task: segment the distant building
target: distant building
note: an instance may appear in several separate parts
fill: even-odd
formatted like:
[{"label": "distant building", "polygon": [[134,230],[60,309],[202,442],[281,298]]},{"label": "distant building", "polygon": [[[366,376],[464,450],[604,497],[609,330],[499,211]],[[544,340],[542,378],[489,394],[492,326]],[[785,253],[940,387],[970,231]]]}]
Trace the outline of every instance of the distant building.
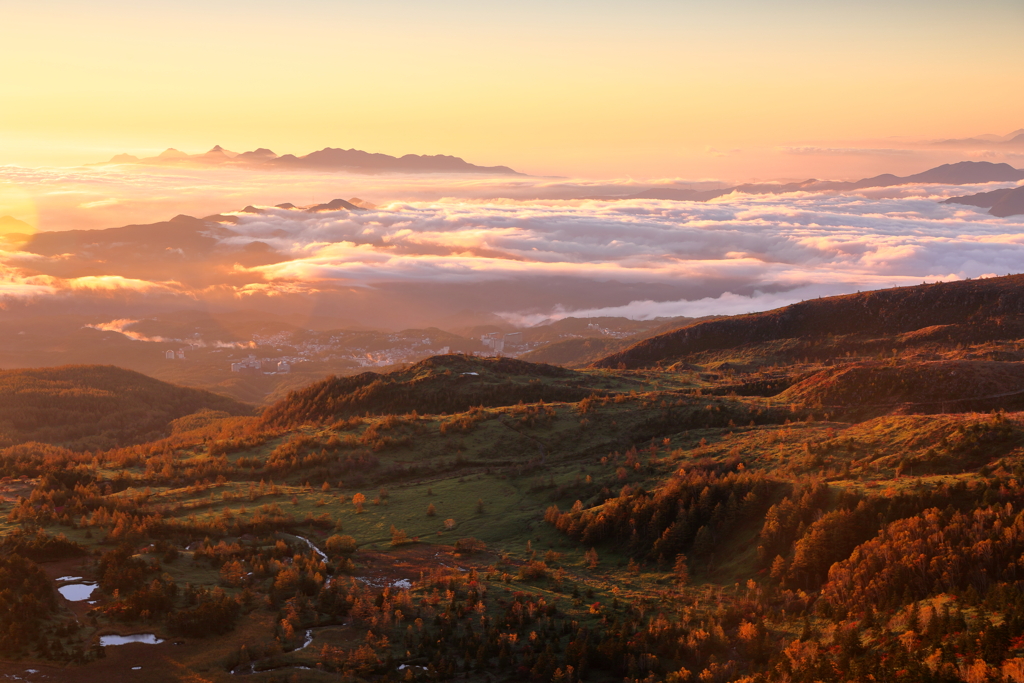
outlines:
[{"label": "distant building", "polygon": [[256,374],[260,372],[263,365],[261,361],[257,360],[254,354],[249,354],[247,359],[237,362],[233,362],[231,365],[231,371],[237,373]]},{"label": "distant building", "polygon": [[481,343],[485,346],[490,348],[494,348],[495,343],[500,340],[504,337],[503,333],[499,332],[495,332],[491,333],[488,333],[481,336]]},{"label": "distant building", "polygon": [[175,358],[175,351],[173,350],[167,350],[165,353],[165,359],[172,360],[176,359]]},{"label": "distant building", "polygon": [[448,346],[444,346],[439,350],[439,354],[442,355],[446,355],[450,353],[450,347]]},{"label": "distant building", "polygon": [[177,352],[177,359],[185,359],[185,354],[184,350],[179,349]]},{"label": "distant building", "polygon": [[277,364],[277,373],[290,373],[290,364],[284,361],[282,361]]}]

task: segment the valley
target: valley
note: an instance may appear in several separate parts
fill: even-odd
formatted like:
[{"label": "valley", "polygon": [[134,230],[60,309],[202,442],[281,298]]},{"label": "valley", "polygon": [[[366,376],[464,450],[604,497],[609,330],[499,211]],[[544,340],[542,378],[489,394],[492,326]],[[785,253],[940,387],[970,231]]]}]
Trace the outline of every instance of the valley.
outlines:
[{"label": "valley", "polygon": [[[1024,659],[1016,561],[1024,551],[1024,438],[1022,309],[1014,298],[1019,276],[815,300],[813,328],[765,327],[763,320],[804,320],[807,306],[699,323],[649,338],[588,368],[571,369],[506,358],[443,354],[392,372],[326,379],[293,392],[265,410],[229,415],[210,410],[173,420],[159,438],[83,450],[45,433],[1,450],[4,575],[40,585],[31,595],[6,597],[0,619],[5,672],[33,681],[73,672],[77,679],[303,681],[334,680],[667,680],[953,680],[980,675],[1011,680]],[[934,314],[971,322],[970,343],[935,327]],[[85,601],[68,601],[55,588],[73,581],[98,585]],[[908,296],[924,316],[914,322],[892,312]],[[846,309],[852,306],[868,311],[852,332]],[[134,634],[144,641],[115,645],[107,636]],[[77,370],[83,387],[101,376]]]}]

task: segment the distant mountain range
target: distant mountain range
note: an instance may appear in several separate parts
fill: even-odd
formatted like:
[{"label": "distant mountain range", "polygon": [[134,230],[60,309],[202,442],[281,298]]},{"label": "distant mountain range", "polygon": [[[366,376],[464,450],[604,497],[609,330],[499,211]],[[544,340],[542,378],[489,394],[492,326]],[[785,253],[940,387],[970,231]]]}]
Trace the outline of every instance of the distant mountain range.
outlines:
[{"label": "distant mountain range", "polygon": [[1005,163],[964,161],[956,163],[942,165],[914,175],[902,177],[886,174],[849,182],[810,180],[783,184],[779,183],[747,184],[712,190],[697,190],[673,188],[653,188],[632,195],[620,196],[588,197],[591,199],[616,200],[627,199],[646,199],[692,201],[707,201],[736,192],[746,194],[780,194],[796,192],[848,191],[861,189],[923,183],[956,185],[992,182],[1011,182],[1024,180],[1024,170],[1019,170]]},{"label": "distant mountain range", "polygon": [[942,203],[961,204],[989,208],[990,215],[1001,217],[1006,217],[1014,215],[1024,215],[1024,186],[1002,189],[970,195],[951,198]]},{"label": "distant mountain range", "polygon": [[325,148],[303,156],[288,154],[280,156],[268,149],[262,148],[242,153],[231,152],[218,145],[207,152],[200,154],[190,154],[171,148],[154,157],[140,158],[130,154],[120,154],[99,165],[122,164],[169,166],[226,167],[261,169],[278,169],[344,171],[362,173],[467,173],[501,175],[523,175],[506,166],[485,167],[471,164],[458,157],[443,155],[421,155],[409,154],[399,157],[353,149]]},{"label": "distant mountain range", "polygon": [[992,148],[1007,147],[1024,148],[1024,128],[1022,128],[1002,136],[990,134],[975,136],[970,138],[956,139],[948,139],[934,142],[933,145],[947,147],[981,147]]}]

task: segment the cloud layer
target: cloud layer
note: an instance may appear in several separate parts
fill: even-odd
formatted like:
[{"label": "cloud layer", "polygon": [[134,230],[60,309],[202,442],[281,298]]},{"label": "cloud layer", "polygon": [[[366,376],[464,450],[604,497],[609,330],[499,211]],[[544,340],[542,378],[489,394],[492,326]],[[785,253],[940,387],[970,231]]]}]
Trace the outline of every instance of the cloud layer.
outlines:
[{"label": "cloud layer", "polygon": [[[180,278],[139,279],[137,265],[120,267],[116,258],[97,258],[89,274],[46,269],[70,262],[67,253],[43,258],[14,250],[0,254],[0,299],[85,295],[111,297],[128,291],[135,296],[182,298],[237,306],[256,301],[312,301],[355,320],[398,326],[429,324],[461,310],[495,313],[522,324],[566,315],[691,316],[764,310],[814,296],[1018,271],[1024,260],[1024,218],[998,219],[971,207],[937,203],[943,198],[1007,185],[978,186],[912,185],[868,190],[849,195],[804,193],[770,196],[729,195],[708,203],[649,200],[484,200],[469,197],[385,203],[374,211],[309,213],[266,206],[260,214],[240,212],[205,235],[217,241],[201,286]],[[522,194],[524,183],[536,191],[564,190],[568,182],[530,180],[513,182]],[[465,180],[475,193],[495,192],[497,179]],[[258,245],[261,258],[246,260],[233,254],[251,254]]]}]

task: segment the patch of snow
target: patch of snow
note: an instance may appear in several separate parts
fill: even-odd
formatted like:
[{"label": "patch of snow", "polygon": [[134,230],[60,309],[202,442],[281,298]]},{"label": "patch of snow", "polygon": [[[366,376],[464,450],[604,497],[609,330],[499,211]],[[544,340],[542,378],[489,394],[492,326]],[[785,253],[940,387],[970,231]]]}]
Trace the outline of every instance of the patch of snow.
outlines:
[{"label": "patch of snow", "polygon": [[401,579],[394,582],[391,586],[404,589],[412,589],[412,583],[407,579]]},{"label": "patch of snow", "polygon": [[84,577],[76,576],[62,576],[54,580],[59,581],[79,581]]}]

